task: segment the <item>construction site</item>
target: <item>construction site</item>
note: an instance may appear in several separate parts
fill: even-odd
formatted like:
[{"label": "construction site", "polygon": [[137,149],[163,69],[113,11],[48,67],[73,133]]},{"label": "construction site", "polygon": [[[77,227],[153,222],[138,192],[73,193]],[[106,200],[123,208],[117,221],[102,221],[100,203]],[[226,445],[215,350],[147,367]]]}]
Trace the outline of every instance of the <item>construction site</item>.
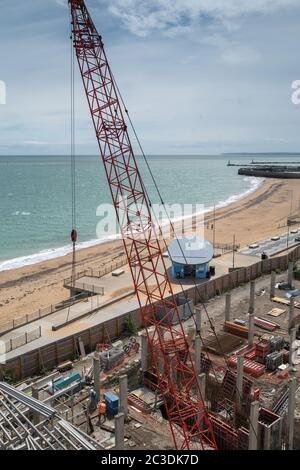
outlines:
[{"label": "construction site", "polygon": [[170,219],[171,237],[165,241],[162,229],[153,218],[150,199],[141,177],[132,148],[125,116],[131,122],[108,62],[103,43],[83,0],[69,0],[72,23],[72,40],[110,191],[120,227],[124,248],[112,261],[98,270],[88,269],[80,273],[76,269],[76,253],[77,233],[75,224],[71,234],[74,261],[71,276],[62,283],[70,295],[67,301],[28,313],[0,325],[0,450],[96,450],[100,451],[159,450],[294,450],[300,448],[300,301],[300,246],[297,240],[269,256],[262,253],[252,253],[234,244],[227,247],[200,240],[191,221],[191,233],[178,234]]}]

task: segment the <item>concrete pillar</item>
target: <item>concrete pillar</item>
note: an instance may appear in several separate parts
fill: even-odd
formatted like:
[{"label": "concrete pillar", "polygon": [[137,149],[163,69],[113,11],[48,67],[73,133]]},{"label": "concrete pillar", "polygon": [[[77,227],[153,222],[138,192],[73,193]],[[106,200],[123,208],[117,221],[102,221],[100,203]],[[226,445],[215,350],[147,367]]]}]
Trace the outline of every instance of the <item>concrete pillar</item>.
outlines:
[{"label": "concrete pillar", "polygon": [[79,348],[81,357],[85,357],[86,355],[84,344],[81,338],[79,336],[78,340]]},{"label": "concrete pillar", "polygon": [[226,293],[225,300],[225,321],[230,321],[231,315],[231,295],[230,293]]},{"label": "concrete pillar", "polygon": [[202,373],[198,374],[198,379],[199,387],[201,392],[201,396],[202,398],[204,402],[206,398],[206,375],[205,373]]},{"label": "concrete pillar", "polygon": [[127,375],[123,375],[119,377],[119,381],[120,401],[120,410],[124,415],[125,419],[127,419],[128,415],[128,379]]},{"label": "concrete pillar", "polygon": [[[32,385],[31,389],[32,395],[32,397],[38,400],[39,400],[39,392],[38,388],[33,385]],[[40,416],[39,413],[34,411],[33,414],[33,422],[36,426],[38,424],[40,420]]]},{"label": "concrete pillar", "polygon": [[289,387],[288,408],[288,450],[293,450],[294,446],[293,444],[294,438],[294,419],[295,405],[296,383],[296,378],[294,377],[289,380]]},{"label": "concrete pillar", "polygon": [[99,353],[95,352],[93,358],[93,369],[94,385],[94,389],[96,393],[98,401],[100,401],[100,358]]},{"label": "concrete pillar", "polygon": [[237,390],[236,394],[236,398],[237,408],[238,412],[241,412],[242,407],[243,389],[243,380],[244,370],[243,372],[244,364],[244,357],[242,356],[238,356],[237,359],[237,369],[236,386]]},{"label": "concrete pillar", "polygon": [[249,314],[253,314],[254,313],[255,303],[255,282],[254,280],[250,282],[250,291],[249,308]]},{"label": "concrete pillar", "polygon": [[290,341],[289,360],[289,369],[290,371],[294,371],[294,367],[293,358],[295,350],[296,333],[296,329],[294,328],[293,327],[290,331]]},{"label": "concrete pillar", "polygon": [[270,426],[265,426],[264,429],[263,445],[263,449],[266,450],[271,450],[271,430]]},{"label": "concrete pillar", "polygon": [[255,314],[253,313],[251,314],[249,314],[248,321],[248,326],[249,330],[248,335],[248,342],[249,346],[253,346],[254,340],[254,326]]},{"label": "concrete pillar", "polygon": [[201,372],[201,339],[199,335],[198,334],[195,338],[195,367],[197,375],[199,375]]},{"label": "concrete pillar", "polygon": [[193,325],[189,325],[187,329],[187,332],[185,336],[188,343],[189,347],[191,346],[193,341],[195,337],[195,327],[194,329]]},{"label": "concrete pillar", "polygon": [[250,410],[250,417],[249,438],[249,450],[257,450],[258,442],[257,443],[258,431],[258,426],[259,406],[259,401],[255,401],[251,403]]},{"label": "concrete pillar", "polygon": [[276,273],[277,272],[273,271],[271,273],[271,277],[270,294],[270,299],[274,298],[275,297],[275,293],[276,277]]},{"label": "concrete pillar", "polygon": [[293,272],[294,264],[293,262],[289,262],[288,265],[288,283],[291,287],[293,283]]},{"label": "concrete pillar", "polygon": [[115,416],[115,448],[118,450],[123,450],[124,448],[124,414],[120,413]]},{"label": "concrete pillar", "polygon": [[143,333],[141,336],[141,366],[142,372],[144,372],[148,369],[149,365],[149,354],[148,339],[146,333]]},{"label": "concrete pillar", "polygon": [[195,307],[195,314],[196,330],[196,334],[198,334],[201,330],[201,307]]},{"label": "concrete pillar", "polygon": [[292,296],[290,299],[289,314],[289,318],[288,329],[289,333],[295,326],[294,315],[294,299]]}]

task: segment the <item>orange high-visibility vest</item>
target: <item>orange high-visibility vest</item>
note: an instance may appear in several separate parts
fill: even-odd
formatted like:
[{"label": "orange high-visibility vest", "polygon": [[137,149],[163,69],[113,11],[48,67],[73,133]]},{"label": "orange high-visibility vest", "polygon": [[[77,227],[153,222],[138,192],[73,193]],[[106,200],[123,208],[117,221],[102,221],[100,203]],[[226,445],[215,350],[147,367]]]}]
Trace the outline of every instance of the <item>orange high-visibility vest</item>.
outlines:
[{"label": "orange high-visibility vest", "polygon": [[106,414],[106,406],[105,402],[100,402],[98,406],[98,411],[99,415],[103,415]]}]

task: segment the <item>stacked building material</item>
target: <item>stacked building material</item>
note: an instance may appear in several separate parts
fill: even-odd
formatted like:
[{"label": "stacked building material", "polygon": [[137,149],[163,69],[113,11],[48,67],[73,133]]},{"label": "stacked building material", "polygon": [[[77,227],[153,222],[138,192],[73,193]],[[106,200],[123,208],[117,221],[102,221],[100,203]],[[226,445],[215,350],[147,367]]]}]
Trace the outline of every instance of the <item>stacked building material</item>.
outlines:
[{"label": "stacked building material", "polygon": [[145,403],[142,399],[133,394],[128,394],[128,403],[132,406],[133,406],[138,410],[143,413],[150,413],[151,411],[151,407]]},{"label": "stacked building material", "polygon": [[280,352],[276,351],[271,353],[266,356],[266,368],[273,371],[277,369],[283,362],[283,354]]},{"label": "stacked building material", "polygon": [[244,338],[248,338],[248,331],[249,331],[248,327],[236,324],[236,323],[228,321],[225,321],[224,326],[224,331]]},{"label": "stacked building material", "polygon": [[244,355],[245,358],[251,360],[255,360],[256,356],[256,345],[255,345],[248,350]]},{"label": "stacked building material", "polygon": [[288,350],[284,349],[282,350],[283,360],[283,364],[287,364],[289,361],[289,354],[290,354]]},{"label": "stacked building material", "polygon": [[270,348],[270,352],[279,351],[283,348],[284,344],[284,338],[281,336],[272,336],[269,340]]},{"label": "stacked building material", "polygon": [[266,320],[256,316],[254,322],[256,326],[260,326],[259,327],[268,331],[274,331],[277,327],[278,329],[278,325],[272,322]]},{"label": "stacked building material", "polygon": [[124,355],[124,350],[120,348],[112,348],[107,351],[100,353],[100,359],[101,367],[106,371],[111,369],[123,362],[125,354]]},{"label": "stacked building material", "polygon": [[262,364],[265,364],[266,357],[269,352],[271,347],[269,342],[262,342],[257,344],[256,343],[256,348],[255,359],[256,361]]},{"label": "stacked building material", "polygon": [[[244,372],[254,377],[259,377],[264,374],[265,369],[264,365],[260,364],[257,363],[257,362],[246,359],[244,359]],[[238,356],[234,355],[228,359],[228,364],[230,367],[237,368],[237,357]]]}]

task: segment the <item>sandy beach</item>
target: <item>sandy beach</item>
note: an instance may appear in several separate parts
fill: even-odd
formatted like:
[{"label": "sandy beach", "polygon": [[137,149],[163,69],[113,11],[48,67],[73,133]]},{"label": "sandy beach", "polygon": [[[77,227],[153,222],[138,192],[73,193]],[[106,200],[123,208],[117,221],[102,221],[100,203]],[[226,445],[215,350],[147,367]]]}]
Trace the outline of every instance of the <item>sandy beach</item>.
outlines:
[{"label": "sandy beach", "polygon": [[[266,180],[257,190],[241,200],[216,210],[215,216],[216,224],[215,230],[217,243],[232,243],[234,233],[237,243],[243,246],[268,237],[286,232],[286,220],[291,211],[291,200],[292,202],[292,212],[297,212],[299,208],[300,196],[300,187],[299,180],[276,180]],[[69,293],[63,286],[63,280],[71,275],[71,254],[65,256],[17,269],[0,272],[0,322],[36,311],[37,309],[45,307],[68,298]],[[121,241],[114,241],[78,251],[77,256],[77,271],[89,268],[98,269],[123,255],[123,246]],[[213,215],[208,213],[205,217],[205,237],[212,241],[213,235],[212,227]]]}]

